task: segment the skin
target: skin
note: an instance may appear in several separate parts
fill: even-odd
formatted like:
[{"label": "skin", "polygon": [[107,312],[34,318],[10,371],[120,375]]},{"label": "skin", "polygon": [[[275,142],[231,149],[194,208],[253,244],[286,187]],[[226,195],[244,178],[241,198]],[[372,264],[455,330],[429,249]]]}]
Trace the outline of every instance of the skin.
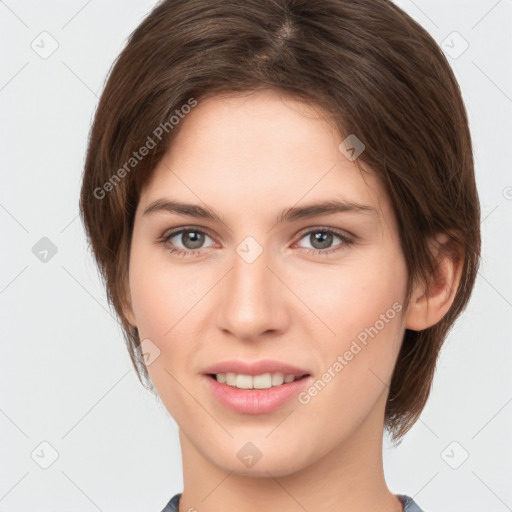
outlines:
[{"label": "skin", "polygon": [[[337,149],[342,138],[318,109],[270,89],[245,96],[217,96],[201,101],[182,122],[176,137],[139,199],[132,238],[126,318],[161,351],[147,369],[161,400],[179,427],[184,479],[180,512],[194,508],[202,512],[257,512],[264,508],[284,512],[365,511],[396,512],[402,509],[397,497],[386,486],[382,462],[382,439],[385,407],[389,384],[405,328],[423,329],[439,321],[451,305],[460,274],[460,265],[444,258],[429,297],[418,283],[408,306],[404,305],[407,272],[390,203],[372,170],[362,172]],[[307,405],[293,399],[272,413],[256,415],[239,414],[222,406],[209,391],[201,374],[206,366],[229,359],[273,359],[289,362],[320,378],[365,328],[373,325],[396,303],[404,306]],[[328,199],[346,200],[373,207],[375,212],[341,212],[276,224],[276,217],[282,210]],[[210,208],[220,216],[219,221],[160,211],[144,215],[144,210],[157,199],[171,199]],[[178,235],[164,243],[161,238],[179,226],[207,232],[201,248],[192,250],[188,238]],[[235,250],[248,235],[264,250],[254,262],[248,264]],[[313,235],[325,228],[338,229],[353,240],[347,244],[335,235],[322,254]],[[239,460],[236,453],[250,440],[263,455],[250,469]],[[169,253],[170,246],[189,252],[185,256]]]}]

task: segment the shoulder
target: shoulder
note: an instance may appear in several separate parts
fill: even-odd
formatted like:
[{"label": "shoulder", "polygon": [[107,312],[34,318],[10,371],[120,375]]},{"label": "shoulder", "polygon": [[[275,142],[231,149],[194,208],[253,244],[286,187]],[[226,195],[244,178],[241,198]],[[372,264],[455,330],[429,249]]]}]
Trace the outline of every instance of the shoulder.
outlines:
[{"label": "shoulder", "polygon": [[404,508],[403,507],[403,512],[424,512],[416,503],[411,497],[404,495],[397,495],[400,500],[401,501]]},{"label": "shoulder", "polygon": [[178,512],[178,506],[179,500],[181,496],[181,493],[177,493],[179,494],[174,495],[161,512]]},{"label": "shoulder", "polygon": [[[424,512],[416,503],[411,497],[404,495],[398,495],[398,497],[402,503],[404,507],[402,512]],[[178,512],[178,503],[182,493],[177,493],[179,494],[174,495],[161,512]]]}]

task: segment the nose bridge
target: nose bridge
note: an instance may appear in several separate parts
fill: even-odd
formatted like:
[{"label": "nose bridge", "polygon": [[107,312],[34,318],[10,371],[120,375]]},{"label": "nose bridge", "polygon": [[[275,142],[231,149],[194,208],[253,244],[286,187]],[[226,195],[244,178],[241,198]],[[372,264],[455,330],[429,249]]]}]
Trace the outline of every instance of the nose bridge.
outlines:
[{"label": "nose bridge", "polygon": [[282,285],[268,267],[272,267],[269,253],[253,240],[247,238],[236,249],[232,262],[232,268],[223,281],[222,299],[217,316],[220,328],[228,330],[238,338],[253,338],[266,331],[282,329],[287,316],[283,295]]}]

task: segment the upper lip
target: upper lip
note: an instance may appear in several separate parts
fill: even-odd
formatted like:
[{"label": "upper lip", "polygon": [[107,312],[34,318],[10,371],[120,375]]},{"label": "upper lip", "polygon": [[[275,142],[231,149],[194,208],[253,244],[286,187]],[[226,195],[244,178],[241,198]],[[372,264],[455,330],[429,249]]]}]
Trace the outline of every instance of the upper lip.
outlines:
[{"label": "upper lip", "polygon": [[273,373],[280,372],[286,375],[293,375],[296,377],[300,377],[309,374],[309,372],[296,366],[286,363],[274,360],[245,361],[241,360],[231,360],[229,361],[225,361],[214,364],[204,369],[203,374],[209,374],[226,373],[230,372],[234,373],[254,376],[266,373]]}]

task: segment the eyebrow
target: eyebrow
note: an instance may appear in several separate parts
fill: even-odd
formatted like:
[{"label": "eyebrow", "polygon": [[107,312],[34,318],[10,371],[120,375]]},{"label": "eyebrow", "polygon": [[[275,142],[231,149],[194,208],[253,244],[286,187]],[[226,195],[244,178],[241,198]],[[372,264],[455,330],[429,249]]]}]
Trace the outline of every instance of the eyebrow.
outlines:
[{"label": "eyebrow", "polygon": [[[377,210],[372,206],[344,200],[328,200],[325,201],[313,203],[298,207],[294,206],[283,210],[276,218],[276,224],[295,221],[314,217],[342,212],[368,213],[377,214]],[[162,198],[155,201],[148,205],[144,211],[143,215],[159,212],[175,213],[192,217],[213,220],[224,224],[224,222],[219,215],[209,208],[168,199]]]}]

